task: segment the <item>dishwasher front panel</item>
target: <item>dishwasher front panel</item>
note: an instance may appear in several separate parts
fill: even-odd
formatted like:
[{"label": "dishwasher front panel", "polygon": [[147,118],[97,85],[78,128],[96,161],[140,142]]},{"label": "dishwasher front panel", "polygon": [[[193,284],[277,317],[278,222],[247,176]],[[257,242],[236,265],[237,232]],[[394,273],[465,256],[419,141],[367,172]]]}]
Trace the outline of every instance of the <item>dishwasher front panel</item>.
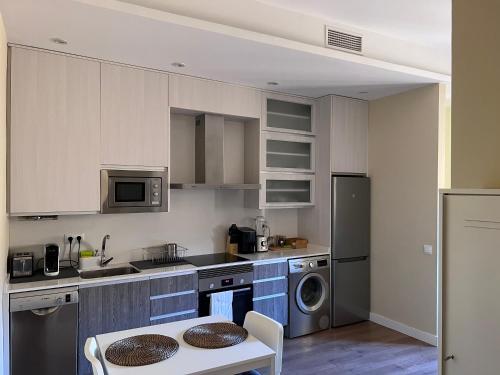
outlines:
[{"label": "dishwasher front panel", "polygon": [[77,343],[78,321],[78,303],[63,305],[40,309],[10,312],[10,336],[11,348],[10,352],[11,362],[11,375],[25,375],[29,374],[44,375],[53,375],[57,374],[72,375],[77,375]]}]

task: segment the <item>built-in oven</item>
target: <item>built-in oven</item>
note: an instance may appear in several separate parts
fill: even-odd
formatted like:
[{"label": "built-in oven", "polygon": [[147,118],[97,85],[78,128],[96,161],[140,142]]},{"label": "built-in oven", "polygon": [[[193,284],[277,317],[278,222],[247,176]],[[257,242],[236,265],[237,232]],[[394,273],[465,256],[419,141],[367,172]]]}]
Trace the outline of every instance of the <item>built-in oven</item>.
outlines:
[{"label": "built-in oven", "polygon": [[233,294],[232,308],[233,312],[233,322],[242,326],[247,312],[253,310],[253,267],[250,263],[246,265],[231,266],[207,269],[199,271],[199,316],[206,316],[210,315],[210,309],[211,297],[214,293],[231,290]]},{"label": "built-in oven", "polygon": [[101,170],[101,213],[124,213],[147,212],[164,212],[168,211],[168,169],[161,171],[116,170]]}]

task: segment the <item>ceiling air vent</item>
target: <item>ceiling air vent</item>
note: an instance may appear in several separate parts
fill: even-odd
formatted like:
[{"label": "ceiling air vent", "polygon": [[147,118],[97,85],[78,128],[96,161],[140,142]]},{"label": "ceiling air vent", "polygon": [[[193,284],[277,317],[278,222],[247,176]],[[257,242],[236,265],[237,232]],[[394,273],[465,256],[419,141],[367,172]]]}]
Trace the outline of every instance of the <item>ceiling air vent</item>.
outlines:
[{"label": "ceiling air vent", "polygon": [[327,48],[337,49],[358,54],[362,54],[362,36],[332,28],[333,27],[326,26],[325,44]]}]

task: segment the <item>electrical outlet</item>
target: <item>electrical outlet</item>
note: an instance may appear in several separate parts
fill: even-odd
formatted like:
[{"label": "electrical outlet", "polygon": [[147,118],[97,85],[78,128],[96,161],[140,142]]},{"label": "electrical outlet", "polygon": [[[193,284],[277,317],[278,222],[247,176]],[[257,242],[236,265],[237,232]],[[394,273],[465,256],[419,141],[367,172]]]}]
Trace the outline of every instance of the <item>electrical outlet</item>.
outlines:
[{"label": "electrical outlet", "polygon": [[77,239],[76,241],[77,236],[81,236],[81,238],[82,242],[85,238],[85,234],[83,233],[74,233],[76,234],[70,233],[72,234],[65,234],[64,237],[64,244],[65,244],[69,243],[68,239],[69,237],[73,237],[73,244],[77,243]]},{"label": "electrical outlet", "polygon": [[426,245],[423,245],[423,250],[424,254],[428,255],[432,255],[433,251],[433,246],[428,244],[424,244]]}]

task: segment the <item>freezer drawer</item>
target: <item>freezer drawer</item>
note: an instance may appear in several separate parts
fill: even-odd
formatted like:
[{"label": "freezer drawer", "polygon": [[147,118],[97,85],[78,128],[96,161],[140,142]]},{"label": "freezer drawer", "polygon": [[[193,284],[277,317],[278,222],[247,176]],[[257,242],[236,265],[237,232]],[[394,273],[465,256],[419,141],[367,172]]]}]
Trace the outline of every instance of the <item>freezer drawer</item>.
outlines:
[{"label": "freezer drawer", "polygon": [[370,305],[370,262],[368,257],[355,258],[338,260],[332,261],[332,326],[335,327],[367,320],[369,319]]},{"label": "freezer drawer", "polygon": [[370,251],[370,179],[365,177],[339,177],[333,177],[332,188],[332,259],[338,259],[364,256],[368,256]]}]

